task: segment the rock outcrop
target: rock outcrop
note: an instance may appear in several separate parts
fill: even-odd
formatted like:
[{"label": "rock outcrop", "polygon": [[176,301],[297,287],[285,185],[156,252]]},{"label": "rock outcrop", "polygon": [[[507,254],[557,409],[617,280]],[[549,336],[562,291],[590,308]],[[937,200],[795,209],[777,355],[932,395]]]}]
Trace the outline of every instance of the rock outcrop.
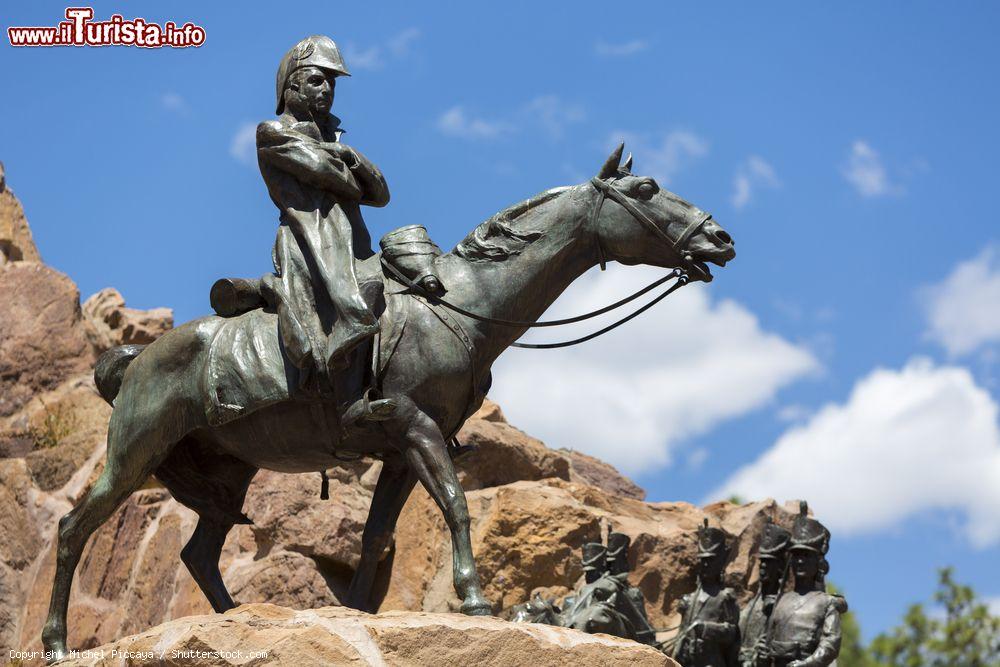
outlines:
[{"label": "rock outcrop", "polygon": [[40,262],[41,258],[36,247],[21,204],[7,186],[4,166],[0,162],[0,265],[13,261]]},{"label": "rock outcrop", "polygon": [[121,294],[115,288],[106,288],[88,298],[83,304],[82,308],[92,345],[97,349],[108,349],[114,346],[126,344],[148,344],[173,327],[173,316],[170,308],[157,308],[149,310],[128,309]]},{"label": "rock outcrop", "polygon": [[[96,392],[92,377],[94,360],[108,347],[125,341],[124,337],[96,337],[91,333],[106,322],[142,323],[142,327],[117,327],[131,331],[161,332],[169,328],[173,318],[170,310],[136,311],[104,298],[99,322],[81,308],[78,288],[67,276],[41,262],[20,204],[9,189],[0,166],[0,535],[0,649],[16,648],[34,643],[26,633],[36,635],[52,574],[53,541],[57,519],[69,509],[100,468],[111,409]],[[100,578],[109,580],[104,591],[129,589],[130,577],[114,579],[110,572],[120,573],[130,545],[105,544]],[[150,500],[139,493],[136,503],[114,518],[119,525],[126,516],[134,529],[135,507],[144,507],[148,517]],[[79,616],[79,624],[95,626],[107,607]],[[138,627],[163,620],[157,616]]]},{"label": "rock outcrop", "polygon": [[413,612],[393,612],[371,615],[347,609],[326,607],[302,612],[268,604],[248,604],[221,615],[193,616],[173,621],[81,654],[60,664],[74,667],[153,663],[159,664],[214,665],[260,664],[261,656],[266,655],[266,664],[279,666],[334,665],[465,667],[471,665],[548,667],[570,664],[615,667],[666,667],[678,664],[650,647],[606,635],[590,635],[569,629],[531,624],[512,624],[495,618]]},{"label": "rock outcrop", "polygon": [[[677,624],[679,597],[695,588],[696,545],[693,535],[705,516],[735,536],[734,553],[728,573],[729,584],[744,592],[755,582],[755,553],[761,529],[768,517],[789,527],[793,514],[771,500],[739,506],[721,502],[701,509],[687,503],[647,503],[617,496],[593,486],[556,479],[522,481],[467,493],[472,521],[473,547],[487,597],[495,602],[498,611],[527,600],[536,591],[547,597],[562,597],[583,581],[579,550],[585,542],[598,541],[610,526],[632,537],[629,559],[632,569],[629,579],[644,592],[651,623],[658,628]],[[404,509],[398,524],[392,575],[381,609],[419,609],[427,611],[457,611],[460,602],[452,591],[450,539],[444,522],[427,494],[419,489]]]}]

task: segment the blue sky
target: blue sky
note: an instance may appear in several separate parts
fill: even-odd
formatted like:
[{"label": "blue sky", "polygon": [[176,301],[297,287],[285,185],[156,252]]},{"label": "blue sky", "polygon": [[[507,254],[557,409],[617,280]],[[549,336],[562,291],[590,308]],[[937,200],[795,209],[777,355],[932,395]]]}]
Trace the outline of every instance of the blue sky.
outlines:
[{"label": "blue sky", "polygon": [[[1000,106],[996,85],[998,7],[987,3],[840,3],[833,5],[717,3],[546,4],[542,3],[296,3],[294,12],[266,3],[94,3],[95,15],[195,23],[206,27],[207,43],[199,49],[70,48],[22,49],[0,46],[6,103],[0,109],[0,160],[24,205],[43,259],[76,280],[84,297],[106,286],[118,287],[132,307],[171,306],[179,323],[208,312],[208,288],[217,277],[267,272],[277,217],[254,164],[247,128],[272,115],[276,62],[305,34],[328,33],[341,45],[354,77],[339,81],[334,110],[344,119],[345,139],[382,166],[393,194],[389,207],[365,213],[374,237],[403,224],[423,223],[446,249],[493,212],[547,187],[581,182],[595,172],[618,137],[635,152],[635,173],[647,173],[714,215],[737,241],[738,258],[707,288],[691,287],[610,337],[565,355],[513,350],[497,365],[495,393],[514,423],[554,445],[593,451],[629,471],[654,499],[701,502],[733,491],[747,497],[807,498],[834,531],[831,578],[844,588],[868,636],[897,622],[909,603],[930,597],[937,567],[950,564],[983,595],[1000,600],[1000,584],[992,567],[1000,552],[1000,437],[997,424],[1000,269],[995,207]],[[605,275],[588,275],[552,310],[569,313],[611,301],[656,274],[615,266]],[[5,3],[4,25],[55,25],[64,3]],[[642,389],[625,401],[619,385]]]}]

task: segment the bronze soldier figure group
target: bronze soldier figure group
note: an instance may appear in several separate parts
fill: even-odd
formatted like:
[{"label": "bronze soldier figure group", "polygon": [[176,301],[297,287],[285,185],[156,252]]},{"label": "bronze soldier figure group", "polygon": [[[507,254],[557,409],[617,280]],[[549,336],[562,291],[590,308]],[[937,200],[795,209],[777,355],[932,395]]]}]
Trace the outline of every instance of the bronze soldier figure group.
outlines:
[{"label": "bronze soldier figure group", "polygon": [[808,516],[808,506],[803,502],[790,532],[770,521],[764,527],[757,553],[759,572],[758,589],[740,610],[735,590],[724,585],[723,578],[733,539],[723,529],[709,526],[707,518],[697,532],[696,589],[680,599],[681,623],[673,637],[657,643],[656,632],[647,619],[643,594],[627,582],[629,537],[621,533],[608,533],[608,545],[586,542],[581,549],[585,584],[558,605],[537,595],[528,602],[511,608],[513,622],[536,622],[616,635],[659,647],[685,667],[826,667],[834,664],[841,646],[840,615],[848,611],[845,599],[825,592],[824,577],[829,568],[825,555],[829,547],[830,532],[816,520]]},{"label": "bronze soldier figure group", "polygon": [[514,606],[511,610],[511,620],[518,622],[535,622],[572,628],[591,633],[599,632],[627,638],[649,645],[656,644],[655,631],[650,624],[646,613],[644,596],[640,590],[629,583],[627,577],[630,570],[628,555],[631,539],[627,534],[611,531],[609,526],[606,545],[600,542],[585,543],[582,547],[582,561],[585,584],[573,594],[565,597],[559,605],[553,600],[545,600],[537,595],[529,602]]}]

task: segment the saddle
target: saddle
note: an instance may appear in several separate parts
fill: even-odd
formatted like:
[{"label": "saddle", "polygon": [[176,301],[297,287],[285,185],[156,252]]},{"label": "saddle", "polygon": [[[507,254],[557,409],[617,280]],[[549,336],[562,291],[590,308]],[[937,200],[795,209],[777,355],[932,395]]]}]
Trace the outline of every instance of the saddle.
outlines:
[{"label": "saddle", "polygon": [[277,326],[274,304],[268,302],[260,279],[222,278],[210,290],[210,302],[217,315],[224,318],[212,335],[205,381],[206,412],[210,425],[220,425],[271,404],[288,399],[326,400],[337,393],[334,384],[374,382],[387,364],[401,336],[406,316],[402,301],[407,288],[385,269],[383,260],[408,279],[426,286],[440,282],[435,273],[434,260],[442,254],[440,248],[430,240],[423,225],[411,225],[387,233],[380,242],[381,252],[367,259],[356,261],[355,268],[361,295],[380,323],[380,333],[371,341],[358,347],[353,353],[351,367],[342,373],[346,376],[310,383],[306,376],[313,371],[297,369],[283,353]]}]

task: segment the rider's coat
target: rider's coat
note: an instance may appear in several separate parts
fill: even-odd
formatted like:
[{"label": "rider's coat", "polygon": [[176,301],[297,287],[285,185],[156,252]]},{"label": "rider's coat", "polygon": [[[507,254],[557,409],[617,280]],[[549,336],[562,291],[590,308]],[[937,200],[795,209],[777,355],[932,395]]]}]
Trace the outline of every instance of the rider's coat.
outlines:
[{"label": "rider's coat", "polygon": [[373,333],[378,323],[359,292],[353,260],[372,256],[371,241],[360,211],[360,204],[385,205],[390,195],[380,170],[356,150],[350,166],[327,147],[339,141],[342,132],[337,118],[329,115],[323,123],[299,122],[287,112],[276,120],[259,124],[257,131],[258,164],[272,200],[280,211],[280,224],[273,252],[276,275],[265,277],[265,289],[277,305],[280,333],[290,360],[301,369],[313,363],[324,369],[331,359],[357,339]]}]

